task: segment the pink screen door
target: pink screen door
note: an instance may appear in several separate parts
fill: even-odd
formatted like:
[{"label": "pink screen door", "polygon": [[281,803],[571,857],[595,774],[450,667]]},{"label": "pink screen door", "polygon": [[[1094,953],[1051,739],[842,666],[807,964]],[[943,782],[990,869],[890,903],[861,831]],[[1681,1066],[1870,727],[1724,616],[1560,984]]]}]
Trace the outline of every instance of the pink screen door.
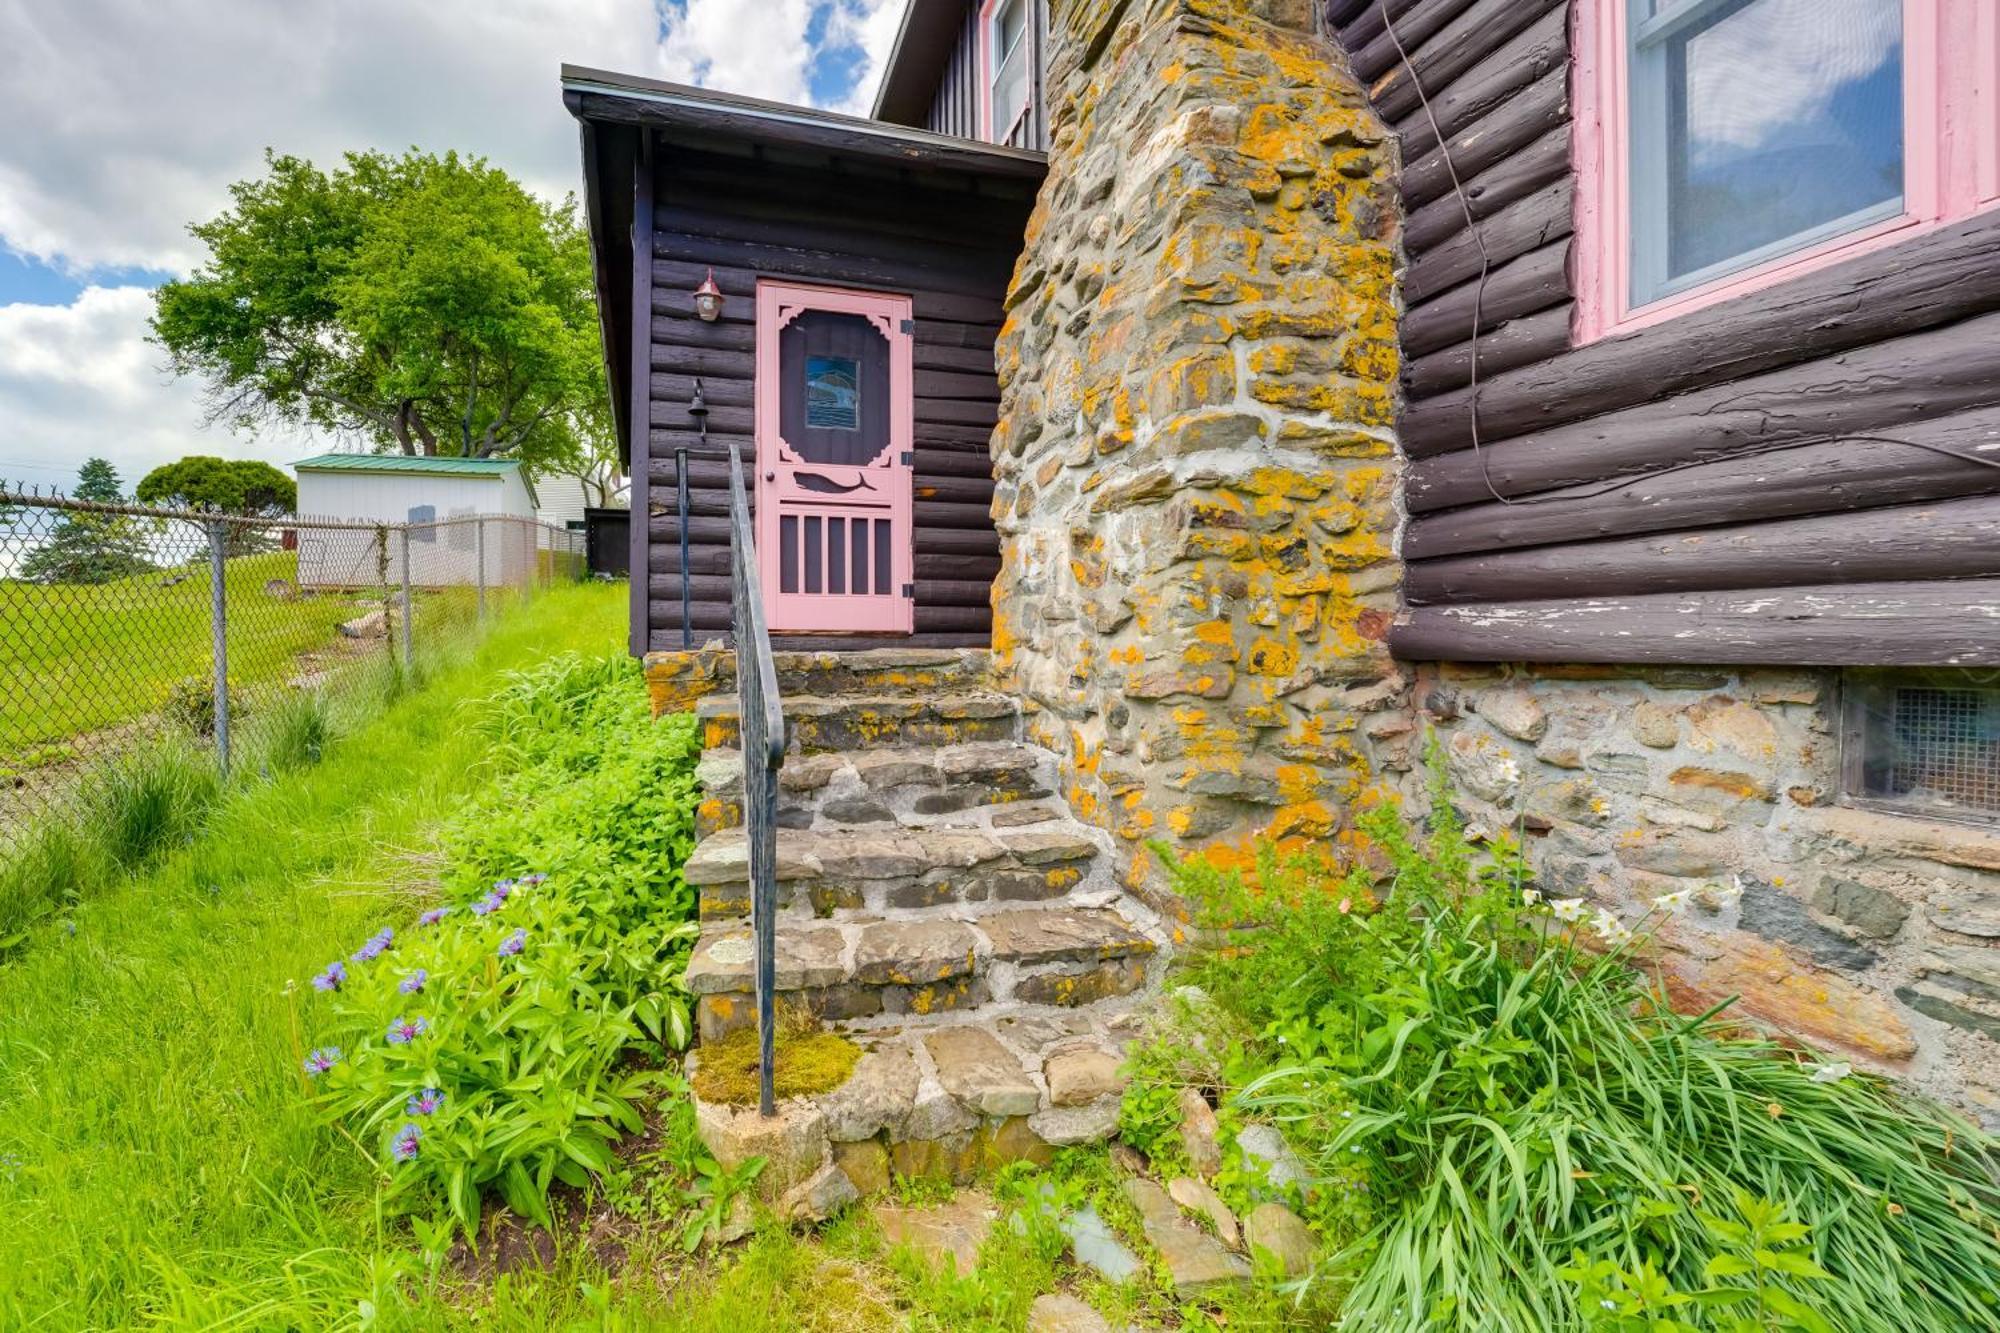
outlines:
[{"label": "pink screen door", "polygon": [[756,537],[768,626],[772,631],[909,633],[912,629],[913,422],[911,304],[908,297],[768,282],[758,284],[756,322]]}]

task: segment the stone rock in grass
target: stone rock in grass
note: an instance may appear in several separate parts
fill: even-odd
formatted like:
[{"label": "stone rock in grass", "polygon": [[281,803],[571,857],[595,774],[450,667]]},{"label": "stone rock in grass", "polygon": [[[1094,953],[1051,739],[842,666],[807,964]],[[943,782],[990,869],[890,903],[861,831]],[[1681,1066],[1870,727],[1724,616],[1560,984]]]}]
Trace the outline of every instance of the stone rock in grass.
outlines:
[{"label": "stone rock in grass", "polygon": [[915,1207],[885,1202],[874,1206],[873,1213],[885,1242],[891,1247],[907,1245],[934,1269],[948,1264],[960,1276],[974,1272],[980,1251],[998,1213],[989,1197],[980,1192],[964,1192],[942,1205]]},{"label": "stone rock in grass", "polygon": [[985,1029],[966,1026],[937,1029],[925,1034],[924,1043],[937,1068],[940,1084],[968,1109],[985,1116],[1007,1117],[1032,1115],[1040,1109],[1040,1092],[1022,1068],[1019,1058]]},{"label": "stone rock in grass", "polygon": [[767,1164],[757,1179],[758,1192],[765,1198],[776,1198],[812,1177],[827,1161],[828,1147],[825,1116],[816,1102],[804,1098],[778,1102],[774,1116],[762,1117],[754,1106],[741,1109],[696,1099],[697,1127],[700,1139],[722,1166],[733,1169],[752,1157],[764,1156]]},{"label": "stone rock in grass", "polygon": [[1218,1286],[1238,1284],[1248,1279],[1251,1270],[1243,1260],[1225,1249],[1219,1241],[1182,1220],[1176,1205],[1157,1184],[1149,1180],[1133,1179],[1122,1182],[1122,1191],[1139,1212],[1147,1241],[1157,1250],[1166,1265],[1176,1295],[1186,1300]]},{"label": "stone rock in grass", "polygon": [[1095,1047],[1058,1051],[1044,1061],[1044,1072],[1053,1105],[1060,1107],[1084,1106],[1110,1094],[1122,1093],[1127,1079],[1120,1072],[1121,1058],[1107,1051]]},{"label": "stone rock in grass", "polygon": [[1241,1128],[1236,1137],[1236,1144],[1249,1161],[1262,1167],[1266,1181],[1275,1188],[1281,1189],[1296,1184],[1303,1189],[1310,1186],[1311,1176],[1303,1162],[1285,1141],[1278,1129],[1268,1125],[1254,1124]]},{"label": "stone rock in grass", "polygon": [[860,1197],[869,1197],[886,1191],[891,1183],[888,1150],[879,1139],[868,1139],[854,1142],[834,1142],[831,1147],[834,1162],[846,1175]]},{"label": "stone rock in grass", "polygon": [[713,1236],[716,1243],[727,1244],[735,1242],[754,1230],[756,1223],[756,1212],[752,1197],[749,1193],[739,1193],[732,1199],[728,1212]]},{"label": "stone rock in grass", "polygon": [[1232,1250],[1242,1250],[1242,1233],[1234,1215],[1215,1190],[1204,1182],[1184,1177],[1178,1177],[1168,1183],[1168,1196],[1183,1209],[1205,1216],[1210,1220],[1219,1239]]},{"label": "stone rock in grass", "polygon": [[1143,1267],[1141,1260],[1113,1233],[1094,1207],[1086,1207],[1063,1220],[1059,1226],[1069,1241],[1072,1254],[1077,1263],[1092,1270],[1112,1283],[1122,1283],[1139,1274]]},{"label": "stone rock in grass", "polygon": [[857,1187],[837,1163],[829,1162],[812,1176],[786,1193],[779,1211],[792,1221],[818,1222],[826,1220],[860,1197]]},{"label": "stone rock in grass", "polygon": [[1306,1224],[1287,1208],[1275,1202],[1267,1202],[1252,1210],[1243,1220],[1243,1241],[1254,1257],[1261,1251],[1270,1253],[1280,1264],[1286,1278],[1298,1278],[1310,1270],[1319,1248],[1317,1240]]},{"label": "stone rock in grass", "polygon": [[1037,1136],[1053,1146],[1071,1146],[1102,1141],[1111,1137],[1117,1130],[1120,1105],[1117,1095],[1110,1095],[1084,1106],[1054,1107],[1028,1117],[1028,1126]]},{"label": "stone rock in grass", "polygon": [[1029,1333],[1111,1333],[1110,1327],[1102,1315],[1082,1300],[1064,1293],[1051,1293],[1037,1297],[1030,1308],[1026,1327]]},{"label": "stone rock in grass", "polygon": [[1182,1119],[1180,1132],[1184,1150],[1197,1175],[1204,1179],[1212,1179],[1220,1169],[1221,1155],[1218,1139],[1219,1127],[1214,1111],[1196,1088],[1183,1088],[1179,1095],[1179,1107]]}]

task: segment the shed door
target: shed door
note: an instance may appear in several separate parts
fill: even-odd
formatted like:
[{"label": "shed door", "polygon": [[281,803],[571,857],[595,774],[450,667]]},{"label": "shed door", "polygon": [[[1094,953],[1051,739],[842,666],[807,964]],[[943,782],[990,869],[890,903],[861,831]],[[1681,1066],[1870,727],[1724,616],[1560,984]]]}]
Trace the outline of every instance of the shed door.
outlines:
[{"label": "shed door", "polygon": [[908,297],[762,282],[758,286],[756,396],[756,537],[768,626],[772,631],[909,633],[913,627],[912,474],[913,423],[911,309]]}]

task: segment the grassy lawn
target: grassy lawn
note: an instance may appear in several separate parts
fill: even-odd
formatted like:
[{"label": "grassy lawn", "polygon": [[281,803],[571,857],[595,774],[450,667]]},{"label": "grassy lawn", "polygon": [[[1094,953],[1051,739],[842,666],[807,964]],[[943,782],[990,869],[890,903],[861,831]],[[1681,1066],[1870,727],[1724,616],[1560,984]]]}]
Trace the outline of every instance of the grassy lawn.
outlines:
[{"label": "grassy lawn", "polygon": [[[93,585],[45,585],[0,580],[0,688],[7,694],[0,712],[0,763],[12,762],[39,746],[155,712],[173,683],[191,677],[206,678],[211,668],[211,580],[206,563]],[[267,582],[294,578],[297,554],[279,551],[230,560],[224,589],[231,608],[231,676],[246,687],[297,675],[300,656],[332,643],[337,625],[360,614],[352,597],[326,595],[279,600],[265,591]]]},{"label": "grassy lawn", "polygon": [[[232,796],[199,844],[48,925],[0,971],[0,1240],[0,1327],[66,1329],[158,1322],[187,1327],[334,1327],[362,1325],[414,1263],[406,1229],[392,1234],[376,1216],[370,1166],[305,1104],[293,1054],[294,984],[325,964],[330,941],[364,937],[388,911],[401,918],[428,871],[420,859],[436,823],[462,804],[479,779],[483,743],[462,724],[461,701],[492,689],[495,673],[573,648],[600,653],[621,640],[623,589],[587,586],[558,591],[502,621],[469,658],[446,666],[302,774]],[[417,1309],[399,1326],[437,1327],[438,1311]],[[137,618],[118,624],[136,650],[147,640]],[[541,1297],[523,1298],[523,1327],[539,1323]]]}]

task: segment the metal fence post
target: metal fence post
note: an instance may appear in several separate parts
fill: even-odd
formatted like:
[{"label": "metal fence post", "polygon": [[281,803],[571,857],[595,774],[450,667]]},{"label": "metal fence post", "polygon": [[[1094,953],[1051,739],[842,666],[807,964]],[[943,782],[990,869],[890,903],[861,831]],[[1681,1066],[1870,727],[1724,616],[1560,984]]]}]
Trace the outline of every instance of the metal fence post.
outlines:
[{"label": "metal fence post", "polygon": [[484,516],[475,517],[477,581],[477,615],[482,622],[485,618],[487,610],[486,540]]},{"label": "metal fence post", "polygon": [[226,569],[226,525],[212,520],[205,524],[210,550],[214,730],[220,771],[226,778],[230,765],[229,694],[228,685]]},{"label": "metal fence post", "polygon": [[410,538],[408,525],[399,528],[399,538],[401,569],[401,598],[402,604],[401,643],[403,663],[406,670],[412,666],[412,623],[413,611],[410,557]]}]

